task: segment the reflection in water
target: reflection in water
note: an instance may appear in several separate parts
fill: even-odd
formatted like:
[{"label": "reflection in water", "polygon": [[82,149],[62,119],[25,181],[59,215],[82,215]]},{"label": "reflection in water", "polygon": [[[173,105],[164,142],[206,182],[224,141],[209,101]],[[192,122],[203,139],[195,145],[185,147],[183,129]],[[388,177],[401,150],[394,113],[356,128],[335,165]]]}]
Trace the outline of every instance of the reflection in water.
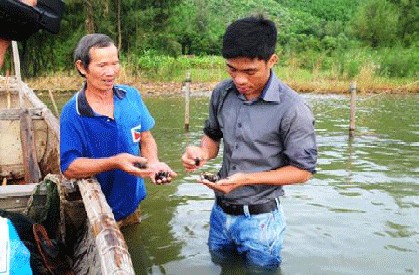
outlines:
[{"label": "reflection in water", "polygon": [[[357,127],[353,141],[348,138],[349,114],[349,96],[307,95],[306,98],[315,113],[319,152],[318,172],[308,184],[285,187],[286,195],[281,199],[288,225],[283,254],[284,261],[281,268],[280,274],[418,274],[419,238],[419,124],[417,118],[419,111],[419,95],[381,95],[369,100],[358,96],[357,111]],[[209,216],[213,201],[212,191],[196,183],[199,173],[185,174],[179,158],[188,144],[199,144],[203,122],[206,117],[209,97],[191,97],[190,132],[187,136],[184,131],[183,99],[178,97],[144,98],[156,121],[156,126],[153,132],[158,143],[160,159],[168,164],[180,174],[170,186],[154,186],[147,181],[148,198],[141,205],[143,223],[123,230],[138,274],[246,274],[243,266],[234,264],[224,269],[212,262],[207,246]],[[214,171],[220,168],[221,157],[205,165],[204,171]]]}]

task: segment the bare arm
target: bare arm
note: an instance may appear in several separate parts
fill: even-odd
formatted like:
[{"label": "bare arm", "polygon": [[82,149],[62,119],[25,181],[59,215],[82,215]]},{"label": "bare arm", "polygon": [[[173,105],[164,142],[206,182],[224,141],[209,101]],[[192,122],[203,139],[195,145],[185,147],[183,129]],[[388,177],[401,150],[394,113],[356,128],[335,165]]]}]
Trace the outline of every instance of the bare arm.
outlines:
[{"label": "bare arm", "polygon": [[153,171],[145,169],[139,169],[134,166],[135,163],[145,163],[146,159],[142,157],[133,155],[127,153],[123,153],[117,155],[106,158],[97,159],[85,158],[78,158],[72,162],[64,173],[63,173],[65,177],[70,178],[84,178],[93,176],[99,173],[115,169],[119,169],[123,170],[128,173],[141,177],[147,177],[153,174],[154,175]]},{"label": "bare arm", "polygon": [[222,179],[215,183],[210,182],[206,180],[201,180],[201,182],[210,188],[224,193],[227,193],[239,187],[249,185],[277,185],[277,186],[298,184],[303,183],[309,180],[312,175],[309,171],[292,166],[287,166],[276,169],[268,171],[252,173],[238,173],[224,179]]},{"label": "bare arm", "polygon": [[[213,159],[218,155],[220,143],[219,141],[216,141],[205,135],[201,138],[201,146],[188,146],[185,152],[182,156],[181,160],[183,165],[188,172],[193,172],[199,167],[203,166],[208,160]],[[196,163],[196,159],[199,159],[199,163]]]},{"label": "bare arm", "polygon": [[[116,169],[120,169],[130,174],[144,178],[149,177],[155,183],[155,175],[160,171],[165,171],[169,172],[169,176],[158,183],[170,182],[172,178],[177,174],[173,172],[168,165],[159,161],[157,155],[157,146],[153,137],[150,132],[143,132],[141,139],[142,153],[143,157],[125,153],[118,154],[107,158],[96,159],[86,158],[78,158],[72,162],[64,173],[64,176],[68,178],[84,178],[94,176],[99,173]],[[140,169],[134,166],[137,163],[148,163],[147,168],[145,169]]]}]

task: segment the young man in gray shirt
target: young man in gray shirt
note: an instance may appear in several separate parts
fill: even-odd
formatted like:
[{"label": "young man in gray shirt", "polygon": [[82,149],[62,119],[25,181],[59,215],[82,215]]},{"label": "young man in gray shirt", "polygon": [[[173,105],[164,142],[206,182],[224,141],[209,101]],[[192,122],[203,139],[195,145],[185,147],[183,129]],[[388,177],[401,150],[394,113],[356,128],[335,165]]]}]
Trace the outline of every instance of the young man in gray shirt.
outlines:
[{"label": "young man in gray shirt", "polygon": [[209,239],[208,244],[214,261],[221,263],[233,255],[241,255],[248,265],[265,269],[277,269],[281,262],[281,252],[286,224],[279,198],[284,194],[283,186],[307,182],[315,171],[317,156],[313,114],[310,109],[299,95],[277,78],[272,69],[278,58],[275,52],[277,30],[274,22],[259,16],[237,20],[228,26],[224,35],[222,53],[226,61],[227,70],[231,78],[218,84],[212,94],[209,106],[209,117],[205,124],[204,131],[200,146],[189,146],[181,158],[186,171],[192,172],[217,156],[221,140],[223,141],[223,163],[218,175],[220,179],[216,183],[205,179],[199,181],[215,191],[216,200],[211,213]]}]

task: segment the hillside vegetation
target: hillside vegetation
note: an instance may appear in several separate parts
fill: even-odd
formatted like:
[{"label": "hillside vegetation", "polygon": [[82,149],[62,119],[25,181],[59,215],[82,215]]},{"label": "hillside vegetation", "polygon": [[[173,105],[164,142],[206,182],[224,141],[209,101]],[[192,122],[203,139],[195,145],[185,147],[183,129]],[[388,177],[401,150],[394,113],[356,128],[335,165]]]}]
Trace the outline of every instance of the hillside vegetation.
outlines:
[{"label": "hillside vegetation", "polygon": [[285,76],[297,77],[303,81],[313,81],[313,79],[324,79],[342,81],[361,79],[365,81],[405,85],[417,81],[419,69],[418,33],[419,27],[419,2],[414,0],[248,0],[163,0],[159,1],[143,0],[67,0],[65,15],[60,33],[56,35],[40,32],[21,45],[24,73],[26,77],[50,76],[58,74],[74,74],[72,56],[73,50],[78,40],[86,33],[103,32],[112,37],[121,51],[121,59],[125,69],[124,73],[129,76],[143,78],[154,81],[182,81],[186,70],[191,70],[194,79],[201,81],[217,80],[225,77],[223,59],[219,56],[222,36],[226,26],[234,20],[251,14],[262,13],[277,23],[278,29],[278,51],[280,62],[277,70]]}]

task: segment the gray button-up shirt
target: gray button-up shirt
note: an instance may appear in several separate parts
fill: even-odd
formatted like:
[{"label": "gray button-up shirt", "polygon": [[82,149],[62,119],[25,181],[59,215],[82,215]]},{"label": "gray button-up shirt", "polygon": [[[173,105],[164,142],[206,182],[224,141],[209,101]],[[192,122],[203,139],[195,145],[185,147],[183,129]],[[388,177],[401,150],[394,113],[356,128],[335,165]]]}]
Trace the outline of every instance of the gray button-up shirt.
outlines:
[{"label": "gray button-up shirt", "polygon": [[[264,90],[259,98],[253,101],[247,101],[243,95],[239,94],[232,80],[227,80],[217,85],[212,94],[209,109],[209,119],[205,122],[204,133],[214,140],[223,139],[223,160],[222,167],[219,172],[221,178],[240,172],[249,173],[254,172],[267,171],[281,167],[291,165],[315,173],[315,166],[317,158],[317,149],[315,135],[313,114],[303,99],[294,91],[282,82],[271,71],[271,76]],[[262,185],[253,185],[238,188],[227,194],[216,192],[216,196],[228,202],[236,204],[256,204],[268,201],[284,194],[282,186]]]}]

